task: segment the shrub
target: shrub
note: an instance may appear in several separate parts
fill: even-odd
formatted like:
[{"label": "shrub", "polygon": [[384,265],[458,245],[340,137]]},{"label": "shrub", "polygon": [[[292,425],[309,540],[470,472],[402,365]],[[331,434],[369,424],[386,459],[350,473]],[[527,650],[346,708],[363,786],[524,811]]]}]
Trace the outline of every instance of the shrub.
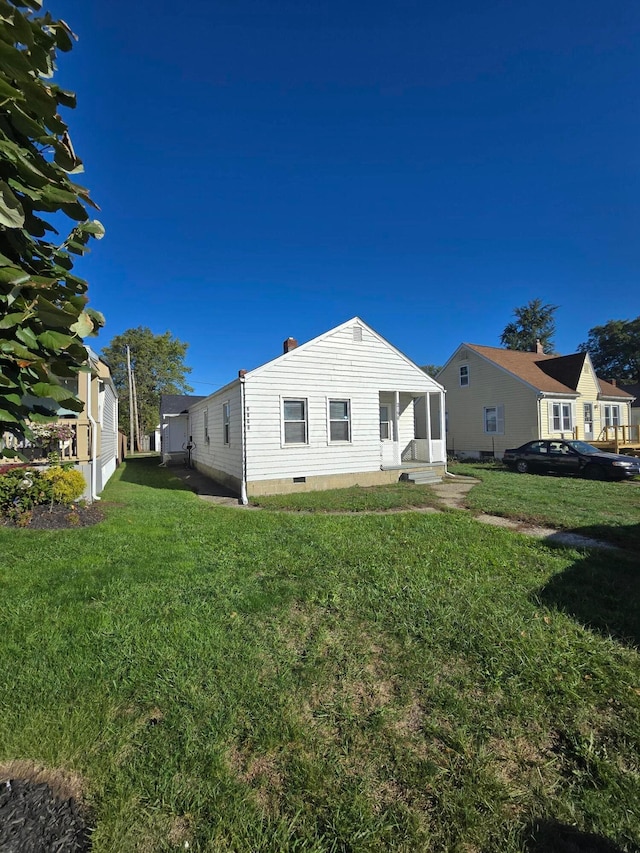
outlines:
[{"label": "shrub", "polygon": [[59,467],[52,467],[45,472],[44,476],[51,486],[51,502],[67,505],[69,505],[83,494],[86,484],[84,477],[78,470]]},{"label": "shrub", "polygon": [[44,504],[52,499],[52,484],[41,472],[35,469],[20,466],[8,471],[0,476],[0,514],[11,516],[27,511],[40,504]]}]

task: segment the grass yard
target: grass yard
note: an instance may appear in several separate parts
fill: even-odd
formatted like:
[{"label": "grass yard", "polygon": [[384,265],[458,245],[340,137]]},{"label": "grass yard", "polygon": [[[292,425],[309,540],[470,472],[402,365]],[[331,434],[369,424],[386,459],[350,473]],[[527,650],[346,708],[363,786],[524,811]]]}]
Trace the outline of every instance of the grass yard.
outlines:
[{"label": "grass yard", "polygon": [[478,523],[468,514],[311,515],[219,508],[200,501],[154,459],[137,459],[120,468],[103,494],[107,520],[93,528],[56,532],[0,529],[0,761],[27,759],[81,775],[93,816],[93,853],[182,850],[293,853],[415,851],[535,851],[529,830],[538,821],[556,821],[608,839],[627,852],[640,842],[640,641],[638,564],[630,558],[562,549]]},{"label": "grass yard", "polygon": [[401,481],[392,484],[366,487],[355,486],[348,488],[320,491],[256,497],[249,499],[252,505],[268,509],[310,512],[365,512],[432,507],[440,509],[442,505],[432,490],[428,487]]},{"label": "grass yard", "polygon": [[451,473],[475,476],[482,481],[469,492],[465,503],[471,510],[511,518],[564,530],[572,530],[585,536],[612,542],[640,553],[640,482],[595,482],[570,477],[518,474],[500,466],[472,463],[458,463],[450,466]]}]

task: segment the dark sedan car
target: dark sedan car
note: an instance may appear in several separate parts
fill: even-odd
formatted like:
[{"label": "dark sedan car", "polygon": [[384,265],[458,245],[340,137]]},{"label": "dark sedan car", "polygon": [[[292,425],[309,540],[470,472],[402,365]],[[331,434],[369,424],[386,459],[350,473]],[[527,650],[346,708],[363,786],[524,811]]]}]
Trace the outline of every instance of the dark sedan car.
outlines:
[{"label": "dark sedan car", "polygon": [[532,472],[552,472],[579,475],[595,480],[614,479],[619,480],[640,474],[640,459],[601,451],[589,444],[578,440],[553,440],[533,440],[518,448],[505,450],[502,461],[509,467],[521,473]]}]

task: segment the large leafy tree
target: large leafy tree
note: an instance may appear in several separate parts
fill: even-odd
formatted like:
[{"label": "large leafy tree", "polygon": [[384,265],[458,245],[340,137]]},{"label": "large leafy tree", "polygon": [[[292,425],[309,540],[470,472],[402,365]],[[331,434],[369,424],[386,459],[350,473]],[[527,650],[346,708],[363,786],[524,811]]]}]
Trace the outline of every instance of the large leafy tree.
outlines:
[{"label": "large leafy tree", "polygon": [[[86,307],[86,282],[72,274],[73,256],[85,254],[90,238],[104,235],[101,224],[88,218],[87,206],[95,207],[87,191],[70,177],[82,171],[82,165],[73,148],[66,124],[60,114],[61,107],[75,107],[75,95],[52,82],[57,51],[70,51],[74,36],[65,22],[54,20],[49,13],[39,14],[40,0],[0,0],[0,436],[5,430],[19,436],[29,432],[29,422],[52,418],[59,406],[80,411],[81,406],[58,381],[76,374],[88,356],[82,340],[104,322],[102,316]],[[58,228],[63,228],[66,236],[59,234]]]},{"label": "large leafy tree", "polygon": [[522,306],[514,309],[515,321],[507,324],[501,336],[501,342],[504,348],[521,351],[535,351],[537,342],[539,339],[545,353],[553,353],[553,337],[555,333],[555,323],[554,314],[558,306],[543,304],[540,299],[535,299]]},{"label": "large leafy tree", "polygon": [[119,392],[120,428],[125,432],[129,431],[130,414],[128,388],[127,346],[129,347],[131,366],[134,374],[137,393],[139,422],[143,435],[155,429],[159,420],[160,397],[162,393],[171,394],[189,393],[194,390],[186,383],[185,376],[192,370],[183,363],[189,345],[173,337],[169,331],[157,336],[147,327],[136,327],[128,330],[112,339],[111,343],[103,349],[103,355],[110,367],[114,383]]},{"label": "large leafy tree", "polygon": [[615,379],[624,382],[635,382],[640,381],[640,316],[632,320],[612,320],[603,325],[594,327],[589,330],[589,336],[587,341],[579,346],[580,351],[589,352],[596,372],[603,377]]}]

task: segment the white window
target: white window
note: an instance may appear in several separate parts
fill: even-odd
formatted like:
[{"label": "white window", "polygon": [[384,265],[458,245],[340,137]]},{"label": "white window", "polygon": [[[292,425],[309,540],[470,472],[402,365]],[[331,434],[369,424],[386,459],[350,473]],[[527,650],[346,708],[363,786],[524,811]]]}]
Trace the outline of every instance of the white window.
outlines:
[{"label": "white window", "polygon": [[389,413],[389,406],[379,406],[380,431],[380,440],[391,440],[391,425]]},{"label": "white window", "polygon": [[606,428],[620,425],[620,409],[619,405],[604,405],[604,420]]},{"label": "white window", "polygon": [[210,439],[209,433],[208,414],[208,409],[204,409],[204,438],[206,443],[209,443]]},{"label": "white window", "polygon": [[329,438],[330,442],[349,442],[351,438],[350,400],[329,400]]},{"label": "white window", "polygon": [[469,365],[461,365],[459,369],[459,379],[461,387],[465,387],[469,386]]},{"label": "white window", "polygon": [[282,404],[283,408],[282,412],[283,416],[283,440],[285,444],[306,444],[308,431],[307,426],[307,399],[284,399]]},{"label": "white window", "polygon": [[226,401],[223,405],[223,442],[226,446],[230,444],[230,403]]},{"label": "white window", "polygon": [[572,408],[571,403],[558,403],[550,403],[550,432],[563,432],[572,431],[573,427]]},{"label": "white window", "polygon": [[484,407],[484,430],[485,434],[504,435],[504,405]]}]

